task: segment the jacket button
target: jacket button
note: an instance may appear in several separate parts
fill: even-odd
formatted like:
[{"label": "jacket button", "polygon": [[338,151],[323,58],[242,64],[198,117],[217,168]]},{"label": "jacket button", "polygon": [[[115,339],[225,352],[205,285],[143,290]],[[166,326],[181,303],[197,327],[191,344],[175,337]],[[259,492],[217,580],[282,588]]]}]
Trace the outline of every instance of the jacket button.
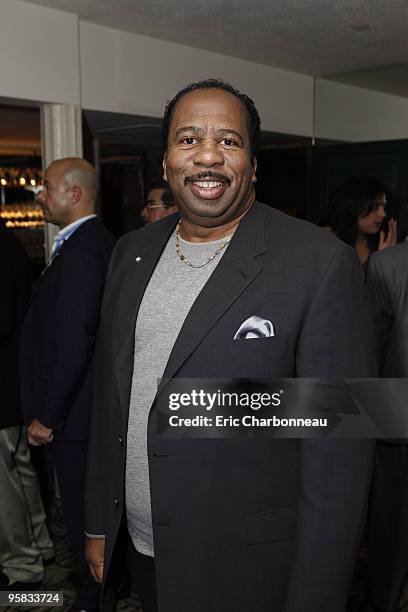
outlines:
[{"label": "jacket button", "polygon": [[121,435],[120,437],[119,435],[118,440],[121,446],[122,444],[123,446],[123,439]]},{"label": "jacket button", "polygon": [[114,503],[117,508],[119,507],[120,503],[119,499],[116,496],[114,499]]}]

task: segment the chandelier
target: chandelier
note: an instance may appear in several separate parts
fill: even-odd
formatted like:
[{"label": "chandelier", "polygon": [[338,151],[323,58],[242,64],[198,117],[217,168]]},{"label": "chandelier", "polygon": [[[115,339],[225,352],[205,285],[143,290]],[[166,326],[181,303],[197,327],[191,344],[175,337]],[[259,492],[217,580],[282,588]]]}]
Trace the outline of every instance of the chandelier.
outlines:
[{"label": "chandelier", "polygon": [[32,189],[33,190],[42,184],[43,177],[41,168],[24,168],[4,167],[0,167],[0,187],[4,188],[8,187]]}]

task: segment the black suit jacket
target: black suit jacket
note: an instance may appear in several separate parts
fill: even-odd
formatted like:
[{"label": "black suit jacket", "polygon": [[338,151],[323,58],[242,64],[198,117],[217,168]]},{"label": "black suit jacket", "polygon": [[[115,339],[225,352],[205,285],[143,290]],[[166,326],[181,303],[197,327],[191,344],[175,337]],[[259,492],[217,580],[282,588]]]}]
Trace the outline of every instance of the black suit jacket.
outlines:
[{"label": "black suit jacket", "polygon": [[21,424],[22,420],[20,401],[19,348],[20,329],[30,292],[30,280],[28,258],[23,247],[11,230],[7,229],[0,221],[0,259],[2,271],[1,278],[0,319],[0,361],[1,383],[0,391],[1,395],[0,424],[0,429]]},{"label": "black suit jacket", "polygon": [[[400,415],[406,415],[406,405],[408,369],[408,243],[404,242],[395,246],[373,254],[370,258],[367,285],[374,327],[375,348],[379,373],[383,380],[379,381],[378,397],[383,398],[383,406],[392,421],[394,418],[396,423],[401,423],[401,433],[405,438],[386,440],[390,442],[408,444],[408,430],[403,421]],[[403,379],[397,381],[392,379]]]},{"label": "black suit jacket", "polygon": [[33,418],[38,418],[42,424],[55,430],[55,439],[72,440],[86,439],[88,435],[92,387],[94,342],[99,319],[99,313],[107,267],[114,240],[98,219],[94,218],[83,223],[64,244],[59,253],[40,278],[30,302],[22,329],[21,360],[22,403],[25,422],[30,423]]},{"label": "black suit jacket", "polygon": [[380,374],[385,377],[408,378],[408,243],[404,242],[391,248],[373,254],[370,259],[368,278],[367,282],[374,321],[376,352]]},{"label": "black suit jacket", "polygon": [[[155,402],[149,416],[148,446],[159,612],[282,612],[339,612],[344,610],[364,517],[372,454],[372,444],[363,440],[223,439],[165,440],[157,435]],[[372,347],[361,268],[353,251],[327,232],[256,203],[240,224],[224,256],[190,310],[168,360],[164,377],[203,378],[253,377],[273,379],[279,377],[366,377],[374,374]],[[104,610],[113,610],[110,582],[115,563],[112,559],[124,509],[125,446],[133,361],[135,321],[144,290],[178,218],[173,216],[121,239],[113,255],[103,303],[97,353],[97,370],[88,464],[86,532],[106,535]],[[276,337],[237,341],[232,338],[241,324],[253,314],[274,322]]]}]

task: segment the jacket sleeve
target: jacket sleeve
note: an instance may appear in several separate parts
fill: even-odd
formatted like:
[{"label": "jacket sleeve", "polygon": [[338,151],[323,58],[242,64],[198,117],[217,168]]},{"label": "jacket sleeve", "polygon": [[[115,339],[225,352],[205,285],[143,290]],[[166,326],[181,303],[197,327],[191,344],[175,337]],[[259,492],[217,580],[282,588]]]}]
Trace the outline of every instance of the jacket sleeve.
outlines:
[{"label": "jacket sleeve", "polygon": [[[123,481],[124,466],[118,465],[119,438],[124,443],[126,426],[122,425],[120,408],[114,371],[115,367],[111,342],[114,335],[112,328],[113,311],[120,283],[115,283],[112,277],[115,277],[118,245],[123,241],[123,237],[113,251],[106,279],[106,284],[102,302],[100,320],[95,349],[95,368],[90,429],[87,458],[87,471],[85,491],[85,518],[84,522],[85,532],[94,537],[108,534],[112,528],[112,517],[108,517],[109,509],[115,496],[120,494],[122,490],[120,485],[116,493],[116,479],[108,478],[108,474],[121,474],[120,480]],[[118,448],[107,442],[112,440],[113,433]]]},{"label": "jacket sleeve", "polygon": [[388,348],[393,321],[393,316],[386,279],[382,265],[381,258],[374,254],[370,259],[370,263],[367,280],[367,285],[372,317],[374,328],[375,352],[380,375],[383,371]]},{"label": "jacket sleeve", "polygon": [[103,290],[106,264],[104,258],[77,247],[61,263],[59,280],[56,299],[55,326],[55,354],[48,367],[46,393],[43,405],[38,409],[37,417],[42,424],[53,429],[61,429],[74,399],[80,388],[92,358],[96,333],[98,325],[100,304]]},{"label": "jacket sleeve", "polygon": [[[109,495],[107,488],[107,474],[116,468],[115,462],[111,455],[113,449],[105,442],[111,439],[110,420],[104,409],[104,403],[100,401],[98,383],[103,375],[106,379],[113,375],[111,370],[106,370],[104,366],[105,358],[103,347],[104,343],[102,330],[100,329],[95,349],[96,357],[93,399],[91,418],[90,435],[88,443],[86,484],[84,493],[85,499],[85,507],[84,530],[89,537],[105,536],[109,529],[109,522],[106,516],[107,502]],[[113,381],[109,383],[115,385]]]},{"label": "jacket sleeve", "polygon": [[[364,523],[372,465],[373,444],[371,440],[347,439],[302,439],[301,444],[301,487],[298,508],[296,546],[285,612],[343,612],[346,608],[346,602]],[[328,263],[316,289],[300,335],[297,353],[297,377],[311,377],[346,378],[375,376],[373,344],[362,271],[354,252],[348,247],[340,245]]]}]

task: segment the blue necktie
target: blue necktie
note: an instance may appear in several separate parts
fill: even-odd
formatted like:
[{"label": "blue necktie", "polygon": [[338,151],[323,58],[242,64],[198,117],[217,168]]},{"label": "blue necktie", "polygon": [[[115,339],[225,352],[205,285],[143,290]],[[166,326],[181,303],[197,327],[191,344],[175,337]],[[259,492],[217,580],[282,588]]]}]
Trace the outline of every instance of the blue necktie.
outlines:
[{"label": "blue necktie", "polygon": [[57,234],[54,238],[54,240],[52,248],[50,257],[48,262],[48,266],[53,261],[58,254],[65,240],[65,238]]},{"label": "blue necktie", "polygon": [[65,238],[57,235],[54,238],[54,240],[52,248],[50,257],[45,267],[42,271],[41,274],[43,275],[48,269],[58,254],[63,245],[65,241]]}]

